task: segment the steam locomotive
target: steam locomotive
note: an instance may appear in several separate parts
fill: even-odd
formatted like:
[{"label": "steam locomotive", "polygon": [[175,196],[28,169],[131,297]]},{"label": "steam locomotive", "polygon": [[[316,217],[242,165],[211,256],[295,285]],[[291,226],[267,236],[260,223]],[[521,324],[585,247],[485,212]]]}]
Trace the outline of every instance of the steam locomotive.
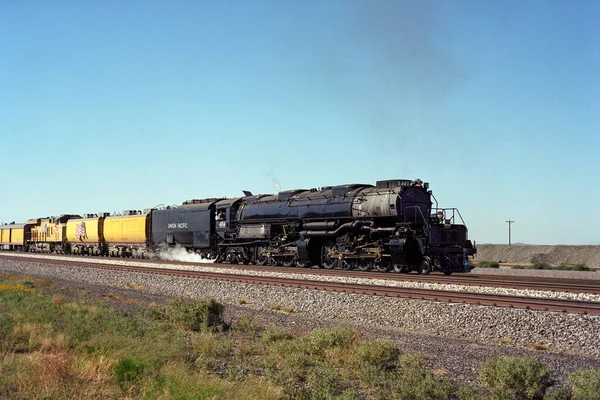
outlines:
[{"label": "steam locomotive", "polygon": [[120,215],[64,215],[59,217],[31,220],[24,224],[0,225],[0,248],[17,250],[130,257],[142,257],[174,247],[181,247],[218,262],[305,267],[316,265],[328,269],[332,268],[405,272],[414,271],[424,274],[437,270],[447,274],[470,271],[469,258],[476,254],[476,248],[468,238],[468,231],[457,208],[440,208],[427,183],[420,180],[396,180],[377,181],[375,185],[353,184],[281,191],[275,195],[254,195],[246,190],[240,198],[213,198],[187,201],[177,207],[157,208],[143,211],[128,211]]}]

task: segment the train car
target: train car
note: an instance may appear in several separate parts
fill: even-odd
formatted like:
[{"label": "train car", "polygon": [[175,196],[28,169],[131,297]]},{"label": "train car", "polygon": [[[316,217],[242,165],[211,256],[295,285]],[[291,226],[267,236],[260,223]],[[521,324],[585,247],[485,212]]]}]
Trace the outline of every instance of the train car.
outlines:
[{"label": "train car", "polygon": [[122,215],[112,215],[104,218],[103,231],[104,240],[106,247],[107,255],[113,256],[143,258],[147,256],[150,249],[150,225],[149,220],[150,214],[150,210],[141,211],[129,210],[124,211]]},{"label": "train car", "polygon": [[214,258],[213,250],[216,248],[217,240],[215,228],[217,223],[215,219],[216,211],[216,205],[221,199],[206,199],[202,200],[191,200],[184,202],[181,206],[152,210],[151,217],[151,236],[155,251],[159,252],[171,247],[179,246],[189,251],[197,252],[206,258]]},{"label": "train car", "polygon": [[72,215],[66,214],[62,216],[33,219],[29,220],[25,225],[24,229],[26,246],[29,251],[38,252],[49,252],[62,254],[69,252],[69,247],[66,238],[66,226],[69,219],[74,218],[82,218],[78,215]]},{"label": "train car", "polygon": [[84,215],[83,218],[74,218],[67,221],[66,230],[66,237],[72,254],[81,255],[106,255],[108,252],[103,233],[104,229],[104,220],[110,213],[103,213],[99,215],[93,214]]},{"label": "train car", "polygon": [[19,251],[24,249],[25,246],[24,233],[25,224],[17,224],[13,223],[9,224],[0,225],[0,249],[5,250],[15,250]]}]

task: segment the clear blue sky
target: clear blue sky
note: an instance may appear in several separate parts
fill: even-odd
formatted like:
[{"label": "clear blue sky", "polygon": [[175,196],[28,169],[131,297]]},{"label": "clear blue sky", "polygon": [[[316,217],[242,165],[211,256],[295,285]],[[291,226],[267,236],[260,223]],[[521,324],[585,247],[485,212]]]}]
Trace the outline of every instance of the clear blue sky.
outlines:
[{"label": "clear blue sky", "polygon": [[0,223],[50,215],[149,208],[158,204],[177,204],[191,198],[241,195],[242,188],[257,193],[274,193],[276,179],[284,190],[347,183],[373,183],[379,179],[420,178],[428,182],[441,205],[458,207],[469,228],[471,238],[480,243],[506,243],[508,218],[514,220],[512,241],[541,244],[600,244],[600,1],[334,1],[154,1],[0,0]]}]

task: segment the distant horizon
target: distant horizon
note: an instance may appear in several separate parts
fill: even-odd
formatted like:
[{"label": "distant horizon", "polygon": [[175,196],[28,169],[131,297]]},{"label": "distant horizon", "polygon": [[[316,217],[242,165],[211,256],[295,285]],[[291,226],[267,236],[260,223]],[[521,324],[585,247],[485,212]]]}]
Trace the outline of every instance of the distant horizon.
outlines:
[{"label": "distant horizon", "polygon": [[592,242],[588,244],[564,244],[560,243],[554,244],[544,244],[522,243],[513,243],[509,245],[508,243],[481,243],[477,242],[476,244],[477,246],[482,245],[506,246],[600,246],[600,242]]}]

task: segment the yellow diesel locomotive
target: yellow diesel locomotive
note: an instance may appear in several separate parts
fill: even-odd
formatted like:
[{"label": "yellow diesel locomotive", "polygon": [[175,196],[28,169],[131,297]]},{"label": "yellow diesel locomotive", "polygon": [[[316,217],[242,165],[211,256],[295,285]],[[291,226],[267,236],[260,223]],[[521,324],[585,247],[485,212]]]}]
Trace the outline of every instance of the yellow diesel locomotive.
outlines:
[{"label": "yellow diesel locomotive", "polygon": [[109,213],[80,215],[63,215],[55,217],[32,219],[23,224],[10,224],[0,225],[0,250],[20,250],[32,252],[43,252],[65,254],[110,256],[144,258],[147,254],[150,237],[149,211],[126,210],[122,214],[110,215]]}]

